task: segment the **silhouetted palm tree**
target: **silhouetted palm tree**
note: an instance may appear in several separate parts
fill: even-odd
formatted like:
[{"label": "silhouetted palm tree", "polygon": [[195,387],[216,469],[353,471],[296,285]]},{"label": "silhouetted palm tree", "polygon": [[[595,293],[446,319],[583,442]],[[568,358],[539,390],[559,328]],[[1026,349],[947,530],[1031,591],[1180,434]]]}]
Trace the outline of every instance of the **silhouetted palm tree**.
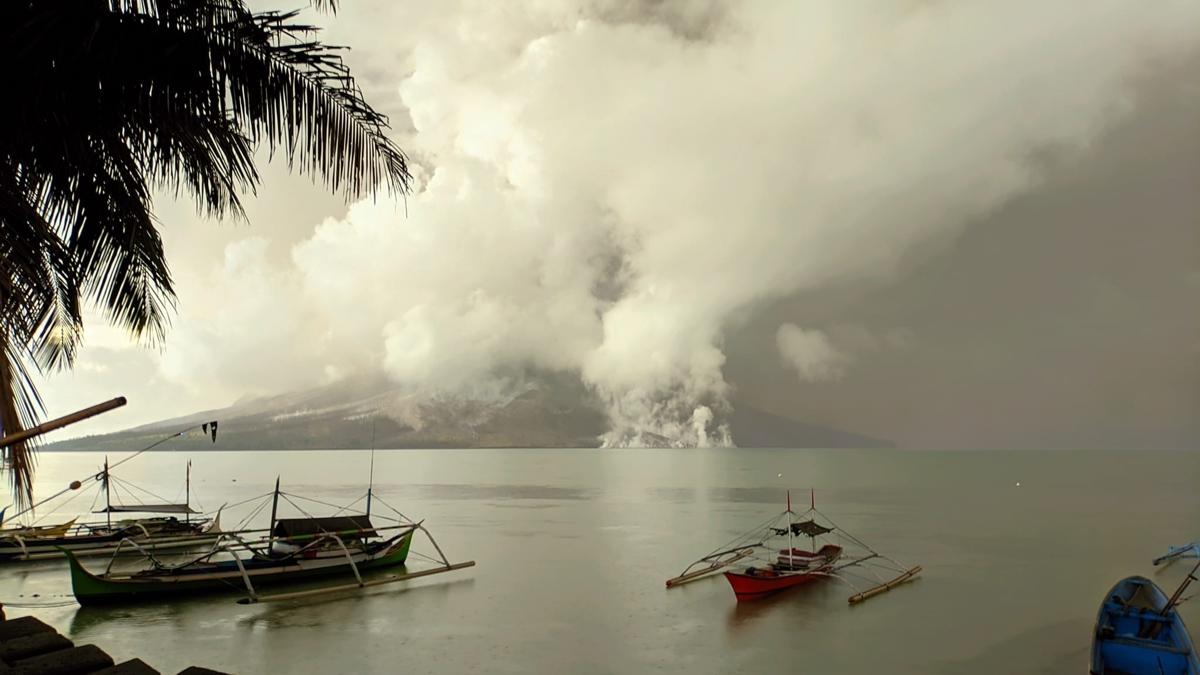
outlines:
[{"label": "silhouetted palm tree", "polygon": [[[385,135],[387,120],[367,104],[336,50],[315,40],[316,28],[297,22],[297,12],[252,12],[242,0],[3,0],[0,4],[0,42],[8,55],[0,114],[0,429],[8,433],[33,424],[42,407],[28,369],[70,366],[81,337],[84,298],[107,310],[110,321],[151,342],[161,340],[174,302],[172,282],[152,211],[151,196],[155,189],[191,194],[205,214],[243,216],[239,195],[255,189],[258,179],[252,156],[260,144],[351,199],[383,188],[406,191],[410,178],[404,155]],[[9,448],[11,479],[19,500],[28,499],[31,490],[32,448],[22,443]],[[331,0],[318,0],[317,7],[333,9]]]}]

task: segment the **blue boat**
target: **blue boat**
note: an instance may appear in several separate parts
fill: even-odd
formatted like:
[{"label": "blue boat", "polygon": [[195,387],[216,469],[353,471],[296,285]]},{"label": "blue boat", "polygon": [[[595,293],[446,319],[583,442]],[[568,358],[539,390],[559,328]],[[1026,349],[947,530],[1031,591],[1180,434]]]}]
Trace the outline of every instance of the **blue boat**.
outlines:
[{"label": "blue boat", "polygon": [[1200,675],[1200,663],[1191,639],[1176,607],[1187,585],[1196,579],[1197,565],[1170,599],[1153,581],[1136,575],[1122,580],[1110,590],[1101,606],[1096,623],[1090,672],[1094,675]]}]

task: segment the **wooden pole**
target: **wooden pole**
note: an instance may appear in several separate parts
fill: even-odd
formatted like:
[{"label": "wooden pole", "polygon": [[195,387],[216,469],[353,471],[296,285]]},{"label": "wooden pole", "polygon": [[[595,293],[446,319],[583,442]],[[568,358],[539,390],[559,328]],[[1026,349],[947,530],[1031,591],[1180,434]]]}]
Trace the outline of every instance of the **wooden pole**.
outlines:
[{"label": "wooden pole", "polygon": [[271,516],[269,523],[267,549],[269,555],[273,542],[273,535],[276,519],[280,488],[280,479],[278,475],[273,496]]},{"label": "wooden pole", "polygon": [[789,568],[793,558],[793,554],[794,550],[793,543],[792,513],[790,497],[790,488],[787,492],[788,533],[788,558]]},{"label": "wooden pole", "polygon": [[0,448],[14,444],[78,422],[125,405],[128,401],[123,397],[118,397],[113,399],[43,423],[29,429],[17,432],[0,438]]},{"label": "wooden pole", "polygon": [[373,487],[373,473],[375,446],[375,418],[372,418],[372,441],[370,458],[369,479],[369,484],[366,499],[366,516],[369,518],[371,511]]},{"label": "wooden pole", "polygon": [[1168,615],[1172,608],[1179,604],[1180,598],[1190,583],[1197,580],[1196,574],[1200,569],[1200,562],[1195,566],[1187,575],[1182,583],[1169,599],[1161,614],[1164,616]]},{"label": "wooden pole", "polygon": [[106,521],[107,525],[111,530],[111,512],[110,477],[109,471],[108,458],[105,456],[104,464],[103,479],[106,497]]}]

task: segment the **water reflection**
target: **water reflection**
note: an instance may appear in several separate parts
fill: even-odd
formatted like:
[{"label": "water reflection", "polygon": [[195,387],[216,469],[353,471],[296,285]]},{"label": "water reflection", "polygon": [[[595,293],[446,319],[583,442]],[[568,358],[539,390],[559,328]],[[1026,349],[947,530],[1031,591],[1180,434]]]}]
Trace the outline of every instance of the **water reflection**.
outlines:
[{"label": "water reflection", "polygon": [[[162,627],[173,627],[182,631],[186,628],[189,611],[188,603],[171,603],[106,607],[90,607],[80,606],[71,617],[67,635],[73,639],[85,638],[89,635],[110,628],[118,627],[122,630],[133,628]],[[193,609],[197,605],[192,603]]]},{"label": "water reflection", "polygon": [[[827,613],[851,611],[846,602],[846,594],[834,584],[818,581],[755,600],[739,602],[734,601],[734,606],[726,613],[726,627],[728,635],[733,636],[745,631],[757,631],[763,624],[785,623],[789,630],[800,629],[829,618]],[[723,591],[732,596],[732,592],[722,578]]]}]

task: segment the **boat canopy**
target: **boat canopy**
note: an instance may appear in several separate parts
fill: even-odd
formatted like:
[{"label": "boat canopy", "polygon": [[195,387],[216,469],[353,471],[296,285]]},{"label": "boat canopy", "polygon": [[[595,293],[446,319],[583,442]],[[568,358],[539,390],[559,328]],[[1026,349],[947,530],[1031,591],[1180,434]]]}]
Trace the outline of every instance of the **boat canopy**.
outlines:
[{"label": "boat canopy", "polygon": [[351,516],[281,519],[276,520],[271,536],[286,538],[308,537],[327,533],[337,533],[342,539],[353,538],[359,538],[376,535],[373,525],[367,515],[355,515]]},{"label": "boat canopy", "polygon": [[96,513],[153,513],[176,514],[198,514],[202,512],[193,509],[187,504],[151,504],[121,505],[115,504],[92,512]]},{"label": "boat canopy", "polygon": [[803,534],[813,537],[818,536],[832,532],[832,528],[825,527],[812,520],[791,523],[792,531],[797,534]]}]

